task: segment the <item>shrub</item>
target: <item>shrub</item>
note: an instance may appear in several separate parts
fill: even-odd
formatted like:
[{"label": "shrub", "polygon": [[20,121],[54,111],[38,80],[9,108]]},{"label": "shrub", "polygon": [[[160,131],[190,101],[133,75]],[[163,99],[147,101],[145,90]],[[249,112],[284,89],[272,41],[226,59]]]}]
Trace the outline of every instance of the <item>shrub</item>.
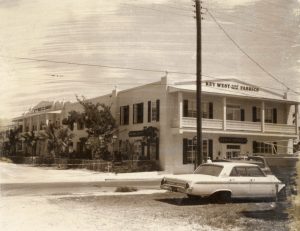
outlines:
[{"label": "shrub", "polygon": [[133,192],[137,191],[137,188],[133,187],[124,186],[120,187],[117,187],[115,191],[116,192]]}]

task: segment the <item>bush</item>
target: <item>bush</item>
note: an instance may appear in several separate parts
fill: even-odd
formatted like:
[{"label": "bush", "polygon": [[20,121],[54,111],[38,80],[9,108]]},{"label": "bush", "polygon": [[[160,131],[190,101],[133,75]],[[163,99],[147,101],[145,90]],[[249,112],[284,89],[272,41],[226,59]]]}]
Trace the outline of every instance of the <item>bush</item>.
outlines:
[{"label": "bush", "polygon": [[116,192],[133,192],[137,191],[137,188],[133,187],[124,186],[120,187],[117,187],[115,191]]},{"label": "bush", "polygon": [[12,160],[8,158],[4,157],[1,157],[0,160],[2,162],[12,163]]}]

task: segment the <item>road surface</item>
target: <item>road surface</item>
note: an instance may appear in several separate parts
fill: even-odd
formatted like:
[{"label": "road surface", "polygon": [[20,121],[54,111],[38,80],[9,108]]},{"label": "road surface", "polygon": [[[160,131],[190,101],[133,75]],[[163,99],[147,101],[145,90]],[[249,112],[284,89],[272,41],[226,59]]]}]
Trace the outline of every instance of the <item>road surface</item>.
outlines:
[{"label": "road surface", "polygon": [[[59,170],[44,168],[33,168],[26,166],[7,164],[0,164],[1,184],[0,219],[0,229],[7,231],[30,231],[34,230],[53,231],[68,230],[72,231],[83,230],[89,231],[108,230],[220,230],[280,230],[284,231],[289,229],[291,219],[289,213],[290,206],[288,202],[251,202],[241,201],[230,204],[212,204],[205,200],[193,201],[178,193],[171,193],[159,190],[159,179],[135,180],[122,179],[106,181],[98,181],[103,178],[99,175],[95,178],[89,176],[97,173],[87,171],[67,170]],[[137,187],[137,192],[116,193],[115,189],[120,185]]]}]

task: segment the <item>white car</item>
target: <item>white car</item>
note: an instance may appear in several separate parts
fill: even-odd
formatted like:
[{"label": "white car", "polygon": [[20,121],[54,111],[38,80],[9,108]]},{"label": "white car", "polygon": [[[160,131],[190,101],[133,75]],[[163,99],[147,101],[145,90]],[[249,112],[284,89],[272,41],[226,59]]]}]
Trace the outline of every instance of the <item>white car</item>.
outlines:
[{"label": "white car", "polygon": [[244,163],[224,162],[217,162],[215,163],[209,163],[200,165],[194,172],[193,174],[178,175],[174,175],[174,177],[166,177],[161,180],[161,188],[171,191],[181,192],[186,194],[190,197],[210,197],[217,201],[229,202],[233,198],[269,198],[274,199],[278,196],[276,195],[286,186],[273,175],[266,175],[257,165]]}]

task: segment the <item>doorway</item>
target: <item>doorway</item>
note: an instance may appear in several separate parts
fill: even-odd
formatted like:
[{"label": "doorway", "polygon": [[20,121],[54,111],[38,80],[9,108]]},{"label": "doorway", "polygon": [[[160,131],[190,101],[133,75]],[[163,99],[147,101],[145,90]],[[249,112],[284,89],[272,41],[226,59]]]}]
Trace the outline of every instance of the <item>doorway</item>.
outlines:
[{"label": "doorway", "polygon": [[226,158],[229,159],[233,159],[239,157],[241,153],[241,145],[237,145],[233,144],[235,145],[227,145],[226,148]]}]

